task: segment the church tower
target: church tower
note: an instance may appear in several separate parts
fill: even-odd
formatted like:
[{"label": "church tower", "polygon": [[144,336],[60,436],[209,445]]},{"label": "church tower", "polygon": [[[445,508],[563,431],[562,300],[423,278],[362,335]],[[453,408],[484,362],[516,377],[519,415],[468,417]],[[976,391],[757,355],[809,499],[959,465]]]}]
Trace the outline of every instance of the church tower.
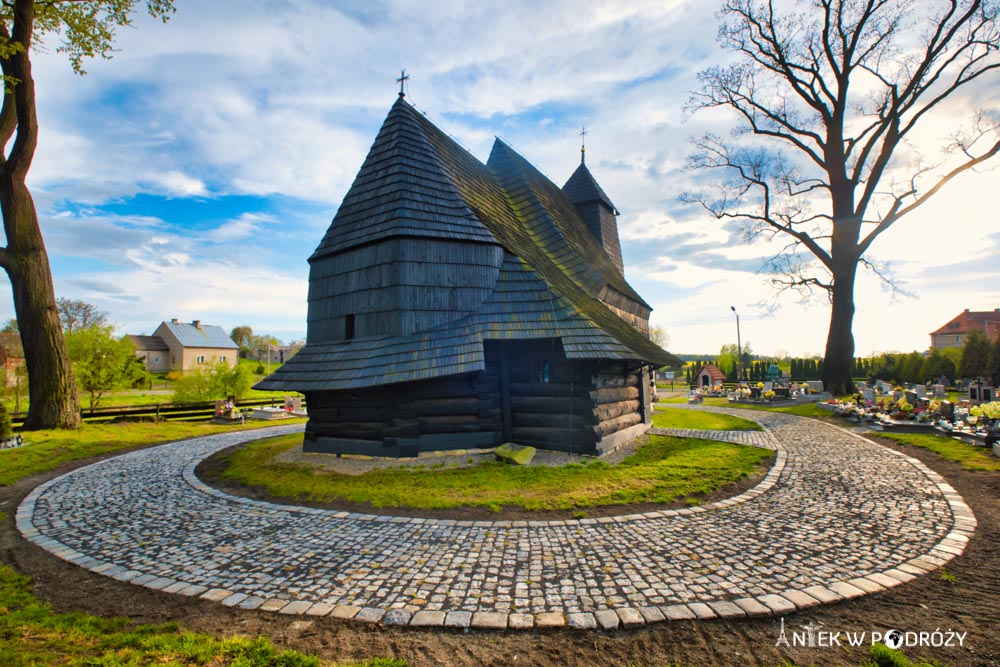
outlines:
[{"label": "church tower", "polygon": [[623,264],[616,217],[620,214],[607,195],[597,183],[585,164],[585,147],[581,147],[581,163],[562,188],[564,195],[572,202],[591,233],[609,256],[620,274],[624,275]]}]

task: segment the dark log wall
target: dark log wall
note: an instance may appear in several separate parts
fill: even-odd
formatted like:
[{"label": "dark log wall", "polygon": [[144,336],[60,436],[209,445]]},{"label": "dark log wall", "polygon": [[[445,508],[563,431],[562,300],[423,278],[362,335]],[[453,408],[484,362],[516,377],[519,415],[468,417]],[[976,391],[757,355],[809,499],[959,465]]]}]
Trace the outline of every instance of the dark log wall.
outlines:
[{"label": "dark log wall", "polygon": [[311,263],[309,287],[308,343],[317,343],[345,339],[347,315],[354,315],[354,337],[387,336],[403,336],[445,323],[476,311],[495,286],[503,256],[503,249],[498,245],[413,238],[392,238],[317,259]]},{"label": "dark log wall", "polygon": [[506,348],[509,383],[509,423],[504,426],[504,438],[519,444],[525,444],[547,449],[580,453],[591,453],[595,452],[594,413],[589,391],[592,363],[567,360],[558,339],[525,341],[490,341],[485,344],[487,370],[495,368],[498,376],[502,377],[503,367],[501,356]]},{"label": "dark log wall", "polygon": [[378,456],[412,456],[422,451],[458,449],[487,448],[500,444],[500,398],[497,377],[483,372],[429,381],[404,383],[354,391],[316,392],[306,394],[310,417],[306,430],[306,451],[320,451]]},{"label": "dark log wall", "polygon": [[618,432],[644,422],[644,418],[647,413],[644,403],[645,395],[642,384],[642,370],[627,368],[623,363],[602,369],[595,377],[591,397],[595,404],[594,412],[598,423],[595,427],[595,432],[599,440]]},{"label": "dark log wall", "polygon": [[588,454],[598,453],[601,440],[643,422],[648,414],[648,387],[644,391],[642,370],[621,363],[602,367],[595,362],[566,360],[559,339],[523,341],[487,341],[484,347],[486,368],[482,372],[429,381],[403,383],[362,390],[306,393],[311,416],[306,431],[306,450],[386,456],[412,456],[422,451],[458,449],[487,448],[508,441],[554,450]]}]

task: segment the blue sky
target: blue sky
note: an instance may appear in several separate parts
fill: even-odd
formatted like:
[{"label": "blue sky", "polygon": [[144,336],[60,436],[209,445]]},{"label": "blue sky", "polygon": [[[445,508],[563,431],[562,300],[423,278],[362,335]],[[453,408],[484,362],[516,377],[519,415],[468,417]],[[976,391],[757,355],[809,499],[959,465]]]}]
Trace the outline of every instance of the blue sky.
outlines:
[{"label": "blue sky", "polygon": [[[29,180],[41,217],[59,296],[90,301],[108,312],[123,333],[150,333],[163,319],[199,320],[227,328],[244,324],[287,341],[305,337],[307,259],[323,235],[396,96],[400,68],[410,73],[408,99],[483,161],[498,135],[561,185],[579,161],[579,128],[587,125],[587,165],[619,209],[626,277],[655,309],[651,320],[667,330],[674,353],[713,353],[736,338],[731,305],[741,313],[742,337],[758,353],[822,354],[829,317],[825,303],[802,304],[789,295],[777,301],[759,269],[769,247],[740,244],[733,232],[676,199],[698,182],[684,167],[692,135],[727,132],[732,120],[715,113],[686,118],[682,109],[701,69],[727,58],[715,42],[715,3],[646,1],[477,2],[178,0],[176,16],[166,25],[138,16],[135,29],[121,31],[113,60],[89,62],[87,76],[77,77],[51,44],[34,58],[41,128],[40,146]],[[1000,171],[965,177],[873,246],[912,296],[892,298],[872,277],[859,281],[855,333],[859,353],[927,348],[928,334],[962,310],[999,308],[1000,239],[994,206]],[[977,104],[1000,108],[1000,85],[978,91]],[[939,130],[974,108],[967,100],[955,100]],[[13,314],[8,288],[0,293],[0,313]]]}]

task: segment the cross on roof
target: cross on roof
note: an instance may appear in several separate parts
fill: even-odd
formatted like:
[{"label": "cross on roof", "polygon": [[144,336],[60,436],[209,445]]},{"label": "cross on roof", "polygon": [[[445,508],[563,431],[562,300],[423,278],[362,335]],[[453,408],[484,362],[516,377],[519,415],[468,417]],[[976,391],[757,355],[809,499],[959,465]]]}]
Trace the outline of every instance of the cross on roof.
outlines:
[{"label": "cross on roof", "polygon": [[588,134],[586,130],[585,126],[583,126],[580,131],[581,141],[581,164],[585,163],[584,162],[585,152],[585,136]]},{"label": "cross on roof", "polygon": [[402,69],[400,78],[396,79],[396,82],[400,84],[399,97],[405,97],[404,86],[405,82],[410,78],[405,72],[405,69]]}]

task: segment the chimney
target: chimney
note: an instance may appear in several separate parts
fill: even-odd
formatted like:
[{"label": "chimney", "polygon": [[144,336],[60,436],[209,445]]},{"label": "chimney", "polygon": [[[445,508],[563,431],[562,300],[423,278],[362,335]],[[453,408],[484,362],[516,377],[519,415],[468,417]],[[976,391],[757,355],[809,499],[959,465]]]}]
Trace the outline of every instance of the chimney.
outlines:
[{"label": "chimney", "polygon": [[193,320],[192,323],[196,328],[200,330],[201,328],[201,321],[199,320]]},{"label": "chimney", "polygon": [[171,323],[174,324],[178,324],[179,322],[180,321],[176,318],[172,318]]}]

